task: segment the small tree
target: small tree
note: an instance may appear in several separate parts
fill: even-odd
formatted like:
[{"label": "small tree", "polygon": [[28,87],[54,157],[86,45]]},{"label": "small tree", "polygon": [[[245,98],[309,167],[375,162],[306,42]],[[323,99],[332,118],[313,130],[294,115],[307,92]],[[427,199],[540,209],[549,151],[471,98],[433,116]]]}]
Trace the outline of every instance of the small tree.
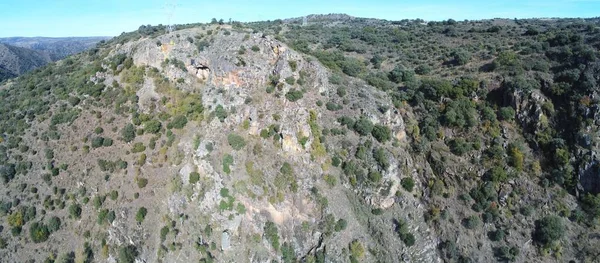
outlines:
[{"label": "small tree", "polygon": [[200,177],[199,173],[195,172],[191,172],[189,176],[189,183],[191,184],[195,184],[199,181]]},{"label": "small tree", "polygon": [[49,220],[48,225],[48,230],[52,232],[54,232],[60,229],[61,223],[61,221],[58,217],[54,216]]},{"label": "small tree", "polygon": [[409,192],[412,192],[415,184],[413,179],[410,177],[406,177],[401,180],[401,184],[404,189]]},{"label": "small tree", "polygon": [[124,141],[127,142],[132,142],[135,137],[135,127],[132,125],[134,124],[128,123],[121,131],[121,135]]},{"label": "small tree", "polygon": [[547,245],[554,241],[560,240],[564,236],[565,229],[563,224],[561,218],[554,216],[547,216],[535,222],[535,230],[533,236],[534,241],[538,243],[543,245]]},{"label": "small tree", "polygon": [[381,143],[384,143],[390,140],[391,136],[391,132],[390,128],[384,125],[382,125],[376,124],[378,125],[374,125],[371,135]]},{"label": "small tree", "polygon": [[452,54],[452,58],[453,58],[455,64],[460,65],[464,65],[468,63],[471,58],[471,53],[470,55],[467,51],[460,49],[459,50],[455,50]]},{"label": "small tree", "polygon": [[235,150],[239,150],[243,148],[246,144],[244,138],[236,134],[232,133],[230,133],[227,138],[229,145]]},{"label": "small tree", "polygon": [[[303,92],[299,90],[293,89],[291,89],[286,93],[285,98],[292,102],[295,102],[299,100],[303,97]],[[287,79],[286,80],[287,82]]]},{"label": "small tree", "polygon": [[127,245],[129,246],[120,247],[119,249],[118,258],[119,258],[118,262],[121,263],[133,263],[135,262],[135,258],[138,256],[138,252],[136,247],[132,245]]},{"label": "small tree", "polygon": [[43,242],[47,240],[50,234],[50,232],[47,227],[47,226],[42,223],[39,222],[35,222],[31,224],[29,229],[30,235],[31,238],[34,243],[39,243]]},{"label": "small tree", "polygon": [[265,223],[264,230],[264,234],[265,238],[269,241],[272,246],[276,251],[279,250],[280,245],[279,240],[278,230],[276,225],[273,222],[269,221]]},{"label": "small tree", "polygon": [[188,121],[186,117],[187,116],[179,115],[177,116],[175,116],[172,122],[170,122],[167,126],[168,129],[182,129],[186,125]]},{"label": "small tree", "polygon": [[140,207],[137,212],[136,215],[136,221],[139,223],[143,222],[147,213],[147,209],[144,207]]},{"label": "small tree", "polygon": [[358,121],[355,122],[353,129],[358,133],[363,136],[365,136],[371,133],[373,129],[373,124],[370,120],[363,116],[361,116]]}]

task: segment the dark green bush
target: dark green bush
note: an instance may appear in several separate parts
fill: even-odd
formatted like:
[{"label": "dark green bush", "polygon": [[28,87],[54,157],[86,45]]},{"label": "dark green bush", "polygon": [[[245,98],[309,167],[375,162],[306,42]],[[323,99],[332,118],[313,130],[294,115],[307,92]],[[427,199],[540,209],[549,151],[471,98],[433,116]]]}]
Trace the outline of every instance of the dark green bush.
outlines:
[{"label": "dark green bush", "polygon": [[220,104],[216,106],[214,113],[217,118],[222,122],[227,118],[228,114],[227,112],[221,104]]},{"label": "dark green bush", "polygon": [[401,184],[404,189],[409,192],[412,192],[415,184],[413,179],[411,178],[413,177],[406,177],[402,179],[401,180]]},{"label": "dark green bush", "polygon": [[54,216],[50,218],[48,224],[48,229],[50,232],[54,232],[60,229],[61,225],[61,221],[58,217]]},{"label": "dark green bush", "polygon": [[157,134],[160,130],[162,127],[162,125],[160,121],[156,120],[150,120],[144,124],[144,131],[148,133],[150,133]]},{"label": "dark green bush", "polygon": [[130,123],[129,122],[121,131],[121,135],[123,139],[125,142],[129,142],[133,141],[136,135],[135,134],[135,127]]},{"label": "dark green bush", "polygon": [[34,243],[39,243],[43,242],[47,240],[50,234],[50,231],[49,231],[47,226],[42,223],[38,222],[35,222],[30,225],[29,229],[30,237]]},{"label": "dark green bush", "polygon": [[147,214],[147,209],[144,207],[140,207],[137,212],[135,218],[138,223],[139,223],[143,222]]},{"label": "dark green bush", "polygon": [[473,215],[463,219],[462,223],[465,228],[470,229],[474,229],[480,226],[481,225],[481,221],[479,217],[475,215]]},{"label": "dark green bush", "polygon": [[189,176],[189,183],[191,184],[195,184],[199,181],[200,177],[200,174],[196,172],[191,172]]},{"label": "dark green bush", "polygon": [[173,119],[167,126],[168,129],[182,129],[186,125],[188,121],[186,117],[187,116],[179,115],[178,115],[173,118]]},{"label": "dark green bush", "polygon": [[246,144],[244,138],[236,134],[232,133],[230,133],[227,138],[229,145],[235,150],[241,150]]},{"label": "dark green bush", "polygon": [[535,230],[533,234],[533,239],[538,243],[543,245],[547,245],[553,242],[558,241],[562,238],[565,232],[565,228],[561,218],[556,216],[547,216],[535,222]]},{"label": "dark green bush", "polygon": [[375,124],[371,133],[374,138],[381,143],[385,143],[391,139],[391,132],[390,128],[384,125],[382,125],[376,124],[376,126]]},{"label": "dark green bush", "polygon": [[92,139],[91,146],[93,148],[98,148],[103,146],[104,138],[102,137],[96,137]]},{"label": "dark green bush", "polygon": [[264,236],[269,242],[276,251],[278,251],[280,247],[278,231],[276,224],[270,221],[269,221],[265,223],[264,230]]},{"label": "dark green bush", "polygon": [[373,124],[369,119],[363,116],[361,116],[355,123],[353,127],[354,131],[358,133],[363,136],[370,135],[373,130],[374,125]]},{"label": "dark green bush", "polygon": [[118,263],[134,263],[137,256],[138,256],[138,252],[136,247],[132,245],[126,245],[128,246],[123,246],[119,248],[118,257]]},{"label": "dark green bush", "polygon": [[299,100],[303,97],[303,92],[299,90],[293,89],[291,89],[286,93],[285,98],[292,102],[295,102]]}]

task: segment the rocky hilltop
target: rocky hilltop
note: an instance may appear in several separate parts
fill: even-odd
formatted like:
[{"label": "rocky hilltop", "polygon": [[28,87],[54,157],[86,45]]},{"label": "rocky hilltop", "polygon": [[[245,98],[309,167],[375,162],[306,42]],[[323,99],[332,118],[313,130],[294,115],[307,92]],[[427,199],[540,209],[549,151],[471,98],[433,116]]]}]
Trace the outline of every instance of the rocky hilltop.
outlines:
[{"label": "rocky hilltop", "polygon": [[[598,206],[593,137],[598,129],[593,121],[570,122],[568,101],[576,100],[566,88],[578,89],[582,86],[558,72],[557,49],[550,47],[560,35],[553,32],[567,28],[584,36],[579,51],[593,45],[598,32],[570,22],[510,21],[443,22],[426,25],[419,21],[386,21],[332,15],[270,22],[184,25],[169,34],[161,27],[143,27],[0,85],[0,173],[4,186],[0,191],[0,257],[10,262],[485,262],[496,261],[540,262],[571,260],[594,262],[597,249],[596,225]],[[498,50],[479,49],[470,45],[484,37],[513,43],[549,41],[547,52],[517,51],[496,42]],[[576,59],[583,79],[598,81],[595,62]],[[580,104],[590,106],[586,116],[594,116],[595,92]],[[568,137],[566,127],[583,130],[579,138]],[[532,67],[520,61],[529,61],[531,54],[544,63]],[[535,29],[548,37],[536,39],[529,30]]]}]

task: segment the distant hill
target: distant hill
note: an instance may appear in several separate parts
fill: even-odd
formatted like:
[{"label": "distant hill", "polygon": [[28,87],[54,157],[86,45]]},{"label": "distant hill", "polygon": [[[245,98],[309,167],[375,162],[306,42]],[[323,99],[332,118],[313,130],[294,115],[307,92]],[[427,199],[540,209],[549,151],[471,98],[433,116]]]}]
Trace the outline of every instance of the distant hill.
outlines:
[{"label": "distant hill", "polygon": [[50,62],[62,59],[72,54],[78,53],[94,46],[100,41],[108,39],[110,37],[71,37],[59,38],[37,37],[11,37],[9,38],[0,38],[0,81],[10,78],[12,78],[46,64]]},{"label": "distant hill", "polygon": [[44,52],[47,53],[52,61],[59,60],[69,55],[81,52],[82,51],[94,46],[100,41],[109,39],[111,37],[63,37],[59,38],[41,37],[10,37],[8,38],[0,38],[0,43],[4,43],[16,46]]},{"label": "distant hill", "polygon": [[26,48],[0,43],[0,81],[8,78],[12,78],[46,64],[52,61],[47,53]]}]

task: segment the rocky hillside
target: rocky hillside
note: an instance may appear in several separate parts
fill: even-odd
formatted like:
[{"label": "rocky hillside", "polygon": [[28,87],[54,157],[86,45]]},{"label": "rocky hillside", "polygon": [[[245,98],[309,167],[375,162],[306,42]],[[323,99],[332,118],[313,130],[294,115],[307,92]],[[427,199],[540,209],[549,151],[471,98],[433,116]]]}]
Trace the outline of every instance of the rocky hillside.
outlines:
[{"label": "rocky hillside", "polygon": [[596,20],[522,21],[499,20],[424,24],[421,20],[391,22],[340,15],[312,16],[305,25],[301,19],[243,24],[199,24],[179,26],[179,30],[166,34],[163,27],[144,27],[0,85],[0,176],[5,187],[0,188],[0,257],[10,262],[477,262],[507,261],[528,262],[570,261],[593,262],[599,255],[597,221],[600,209],[595,168],[596,99],[599,34]]}]

